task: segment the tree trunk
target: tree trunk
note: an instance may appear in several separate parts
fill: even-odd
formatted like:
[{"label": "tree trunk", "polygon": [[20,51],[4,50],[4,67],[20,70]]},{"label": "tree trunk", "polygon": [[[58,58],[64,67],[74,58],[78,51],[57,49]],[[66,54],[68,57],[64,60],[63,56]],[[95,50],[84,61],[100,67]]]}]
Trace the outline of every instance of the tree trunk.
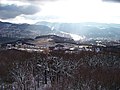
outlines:
[{"label": "tree trunk", "polygon": [[45,68],[45,74],[44,72],[45,80],[45,84],[47,84],[47,70]]}]

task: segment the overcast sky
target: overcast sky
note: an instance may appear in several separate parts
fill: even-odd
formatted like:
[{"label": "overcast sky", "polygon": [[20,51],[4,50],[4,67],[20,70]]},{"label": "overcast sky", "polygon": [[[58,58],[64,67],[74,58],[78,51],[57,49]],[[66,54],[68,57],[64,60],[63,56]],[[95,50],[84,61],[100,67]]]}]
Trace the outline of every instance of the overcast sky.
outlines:
[{"label": "overcast sky", "polygon": [[37,22],[43,21],[58,22],[93,22],[110,23],[120,23],[120,4],[120,0],[0,0],[0,21],[5,21],[15,23],[28,23],[33,24]]}]

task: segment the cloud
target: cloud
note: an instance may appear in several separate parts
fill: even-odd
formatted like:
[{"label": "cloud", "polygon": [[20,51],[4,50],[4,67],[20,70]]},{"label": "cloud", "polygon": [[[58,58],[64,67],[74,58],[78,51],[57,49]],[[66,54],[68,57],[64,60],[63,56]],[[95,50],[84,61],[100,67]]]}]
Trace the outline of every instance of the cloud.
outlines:
[{"label": "cloud", "polygon": [[[54,3],[52,2],[65,1],[70,1],[68,0],[21,0],[21,2],[25,2],[37,5],[43,5],[50,2],[51,4],[51,2]],[[19,1],[20,0],[18,0],[18,1]]]},{"label": "cloud", "polygon": [[0,18],[3,19],[15,18],[17,16],[22,15],[20,14],[30,15],[34,14],[40,11],[40,10],[37,6],[33,5],[27,5],[19,6],[12,4],[10,5],[0,5]]},{"label": "cloud", "polygon": [[32,15],[38,12],[40,12],[41,8],[39,7],[47,3],[47,2],[60,1],[58,0],[14,0],[16,1],[12,0],[0,0],[0,18],[3,19],[7,19],[14,18],[18,16],[23,14],[24,15]]},{"label": "cloud", "polygon": [[0,21],[7,22],[20,24],[23,23],[33,24],[39,21],[35,20],[34,20],[27,18],[25,18],[24,15],[18,15],[20,16],[16,16],[15,18],[6,19],[2,20],[4,19],[0,19]]},{"label": "cloud", "polygon": [[104,0],[102,1],[111,2],[119,2],[120,4],[120,0]]},{"label": "cloud", "polygon": [[13,4],[20,6],[19,5],[32,4],[43,4],[47,2],[52,2],[59,1],[61,0],[0,0],[0,4],[1,3],[5,4],[3,3],[8,4],[10,5]]}]

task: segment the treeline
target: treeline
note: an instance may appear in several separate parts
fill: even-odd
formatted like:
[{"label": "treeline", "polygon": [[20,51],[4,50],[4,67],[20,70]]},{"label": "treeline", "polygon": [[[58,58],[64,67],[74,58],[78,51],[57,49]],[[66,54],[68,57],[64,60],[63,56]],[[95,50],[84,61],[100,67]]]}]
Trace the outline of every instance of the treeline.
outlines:
[{"label": "treeline", "polygon": [[42,53],[32,52],[32,53],[24,51],[12,50],[2,50],[4,51],[0,51],[0,90],[119,90],[120,88],[120,54],[118,53],[106,52],[102,52],[96,53],[98,52],[83,51],[79,53],[64,53],[60,51],[58,52]]}]

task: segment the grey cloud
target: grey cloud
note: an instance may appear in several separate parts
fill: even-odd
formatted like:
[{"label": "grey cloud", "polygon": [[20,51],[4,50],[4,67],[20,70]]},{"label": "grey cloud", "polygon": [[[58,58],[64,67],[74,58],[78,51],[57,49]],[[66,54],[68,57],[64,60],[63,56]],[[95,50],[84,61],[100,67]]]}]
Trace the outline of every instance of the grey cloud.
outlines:
[{"label": "grey cloud", "polygon": [[[26,2],[24,1],[34,4],[32,3],[37,4],[43,4],[47,2],[52,2],[61,1],[59,0],[21,0],[23,2]],[[19,0],[17,0],[19,1],[21,1]]]},{"label": "grey cloud", "polygon": [[111,2],[119,2],[120,4],[120,0],[104,0],[102,1]]},{"label": "grey cloud", "polygon": [[0,5],[0,18],[3,19],[15,18],[17,16],[23,14],[27,15],[31,15],[37,13],[39,10],[37,6],[31,5],[22,6],[10,5]]}]

